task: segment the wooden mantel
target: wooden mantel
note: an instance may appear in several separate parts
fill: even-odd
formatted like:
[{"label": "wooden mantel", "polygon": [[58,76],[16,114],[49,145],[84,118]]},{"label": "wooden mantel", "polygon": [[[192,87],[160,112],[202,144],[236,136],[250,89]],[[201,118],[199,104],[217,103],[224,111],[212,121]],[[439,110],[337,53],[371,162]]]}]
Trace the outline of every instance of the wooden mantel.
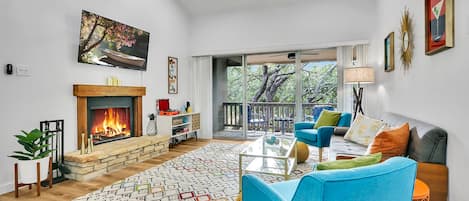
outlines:
[{"label": "wooden mantel", "polygon": [[88,127],[87,122],[88,114],[87,105],[88,97],[102,97],[123,96],[127,96],[132,97],[133,101],[134,115],[134,120],[133,124],[134,126],[133,133],[135,137],[139,137],[143,135],[142,124],[142,96],[146,96],[146,87],[130,86],[116,86],[96,85],[92,85],[75,84],[73,87],[73,93],[77,98],[77,149],[80,149],[81,137],[81,133],[88,134]]},{"label": "wooden mantel", "polygon": [[74,96],[81,97],[89,97],[122,96],[133,96],[131,97],[145,96],[146,94],[146,89],[145,87],[123,86],[117,86],[95,85],[83,85],[75,84],[77,85],[73,85],[73,90]]}]

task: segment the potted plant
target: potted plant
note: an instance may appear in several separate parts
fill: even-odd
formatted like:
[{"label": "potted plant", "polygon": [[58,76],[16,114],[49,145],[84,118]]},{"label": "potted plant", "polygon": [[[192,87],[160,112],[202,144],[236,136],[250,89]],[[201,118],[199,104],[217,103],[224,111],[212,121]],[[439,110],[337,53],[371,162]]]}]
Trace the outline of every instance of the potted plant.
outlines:
[{"label": "potted plant", "polygon": [[37,182],[37,163],[40,162],[40,181],[46,180],[48,176],[49,164],[49,154],[54,150],[49,148],[48,140],[55,135],[53,134],[44,133],[38,129],[34,129],[28,133],[24,131],[19,135],[15,135],[19,144],[23,146],[24,150],[22,151],[14,151],[14,154],[9,156],[18,160],[17,165],[18,163],[19,182],[25,184],[31,184]]}]

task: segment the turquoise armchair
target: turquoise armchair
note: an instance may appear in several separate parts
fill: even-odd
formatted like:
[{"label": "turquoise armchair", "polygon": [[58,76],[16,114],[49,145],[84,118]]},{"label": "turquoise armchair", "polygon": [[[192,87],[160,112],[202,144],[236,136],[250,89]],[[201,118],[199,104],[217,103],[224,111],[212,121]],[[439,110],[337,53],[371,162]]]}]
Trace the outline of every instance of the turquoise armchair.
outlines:
[{"label": "turquoise armchair", "polygon": [[299,179],[287,181],[271,184],[267,184],[254,175],[244,175],[242,178],[242,201],[343,201],[411,201],[413,193],[414,184],[416,176],[417,163],[411,159],[400,157],[394,157],[382,163],[374,165],[344,170],[317,171],[308,174]]},{"label": "turquoise armchair", "polygon": [[317,129],[313,129],[315,124],[312,122],[299,122],[294,124],[294,133],[296,138],[300,141],[312,146],[319,147],[319,160],[322,161],[322,157],[323,147],[329,147],[331,138],[334,132],[335,127],[350,127],[352,117],[351,113],[342,113],[338,123],[336,126],[324,126]]}]

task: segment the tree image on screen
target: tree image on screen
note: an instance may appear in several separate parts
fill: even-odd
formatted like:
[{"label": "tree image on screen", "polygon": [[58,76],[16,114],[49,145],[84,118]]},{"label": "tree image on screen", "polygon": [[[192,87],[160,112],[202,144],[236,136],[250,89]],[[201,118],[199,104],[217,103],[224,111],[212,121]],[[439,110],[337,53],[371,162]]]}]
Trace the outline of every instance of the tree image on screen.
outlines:
[{"label": "tree image on screen", "polygon": [[146,68],[149,37],[149,33],[139,29],[109,19],[87,11],[82,11],[79,51],[79,62],[102,65],[109,66],[116,66],[141,70],[145,70]]}]

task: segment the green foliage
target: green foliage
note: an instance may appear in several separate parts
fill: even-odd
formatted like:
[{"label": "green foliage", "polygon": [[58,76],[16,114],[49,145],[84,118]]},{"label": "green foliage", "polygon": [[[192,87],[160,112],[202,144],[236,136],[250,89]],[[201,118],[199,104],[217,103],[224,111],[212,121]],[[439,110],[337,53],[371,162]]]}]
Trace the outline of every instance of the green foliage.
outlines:
[{"label": "green foliage", "polygon": [[227,86],[228,94],[226,100],[226,101],[231,102],[242,102],[243,90],[243,72],[242,67],[228,67],[227,72],[227,77],[228,81]]},{"label": "green foliage", "polygon": [[337,103],[337,94],[338,80],[337,67],[335,63],[327,64],[322,66],[311,63],[304,66],[302,71],[303,89],[303,102],[312,103],[319,103],[323,104],[328,103]]},{"label": "green foliage", "polygon": [[[324,63],[318,62],[313,62],[309,63],[304,63],[301,75],[303,83],[303,96],[302,98],[304,103],[337,103],[337,91],[338,83],[336,62],[330,62]],[[228,82],[227,87],[228,93],[226,101],[231,102],[242,102],[243,94],[243,71],[242,67],[229,67],[227,71]],[[262,65],[251,65],[247,67],[247,100],[251,101],[261,86],[263,77]],[[295,78],[296,74],[288,75],[288,79],[281,85],[279,87],[273,99],[273,102],[278,102],[291,103],[295,102],[296,84]],[[270,72],[274,67],[281,67],[279,74],[287,74],[295,71],[295,64],[267,64]],[[259,100],[259,102],[268,102],[264,93]],[[269,79],[273,79],[271,76]]]},{"label": "green foliage", "polygon": [[10,157],[15,158],[19,160],[34,160],[43,158],[48,156],[54,150],[47,148],[50,146],[47,143],[50,138],[54,136],[54,134],[45,134],[37,129],[33,129],[29,133],[21,130],[22,134],[14,136],[18,139],[18,143],[24,147],[24,151],[14,151],[14,154],[9,156]]}]

